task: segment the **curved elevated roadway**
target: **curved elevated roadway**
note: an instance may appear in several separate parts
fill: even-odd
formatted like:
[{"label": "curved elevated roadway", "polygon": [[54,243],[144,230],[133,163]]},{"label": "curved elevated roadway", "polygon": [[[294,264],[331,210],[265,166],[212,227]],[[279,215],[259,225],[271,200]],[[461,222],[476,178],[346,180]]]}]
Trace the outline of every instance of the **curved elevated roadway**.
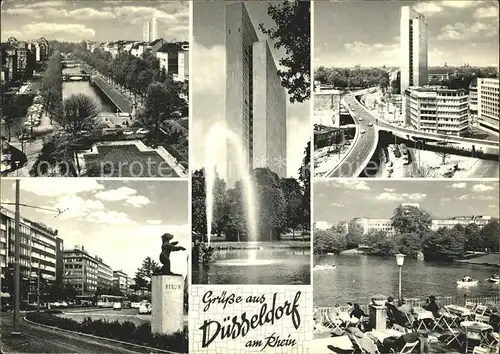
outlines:
[{"label": "curved elevated roadway", "polygon": [[347,154],[340,162],[326,177],[355,177],[359,176],[370,160],[374,153],[379,139],[378,130],[385,130],[405,139],[417,139],[421,138],[430,140],[441,141],[458,144],[464,147],[473,147],[483,150],[484,153],[495,154],[499,154],[499,142],[487,140],[458,137],[446,135],[422,132],[412,129],[405,128],[394,125],[376,117],[363,106],[356,98],[358,96],[375,89],[371,88],[346,94],[342,100],[344,105],[352,117],[359,131],[358,138]]}]

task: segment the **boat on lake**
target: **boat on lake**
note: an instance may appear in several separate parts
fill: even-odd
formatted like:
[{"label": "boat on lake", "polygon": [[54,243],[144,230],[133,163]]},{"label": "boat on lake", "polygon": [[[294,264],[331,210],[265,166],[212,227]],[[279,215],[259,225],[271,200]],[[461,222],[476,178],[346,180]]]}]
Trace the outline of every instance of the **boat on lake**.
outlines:
[{"label": "boat on lake", "polygon": [[335,269],[336,267],[336,265],[334,264],[330,265],[315,265],[313,268],[313,270],[324,270]]},{"label": "boat on lake", "polygon": [[468,276],[466,276],[461,279],[456,281],[458,287],[474,286],[477,285],[479,281]]},{"label": "boat on lake", "polygon": [[489,278],[485,280],[488,282],[494,284],[499,284],[500,282],[500,276],[496,275],[493,275]]}]

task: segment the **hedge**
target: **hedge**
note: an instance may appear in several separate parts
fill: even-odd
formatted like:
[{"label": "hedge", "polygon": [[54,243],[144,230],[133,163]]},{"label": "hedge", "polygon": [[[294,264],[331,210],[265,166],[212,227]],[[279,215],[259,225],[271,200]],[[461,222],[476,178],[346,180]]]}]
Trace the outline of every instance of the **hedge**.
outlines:
[{"label": "hedge", "polygon": [[27,319],[34,322],[67,330],[113,339],[121,341],[179,353],[188,353],[188,335],[187,331],[181,331],[171,334],[152,334],[151,327],[150,323],[145,323],[138,326],[131,322],[121,322],[115,321],[111,322],[102,320],[92,320],[89,316],[81,322],[70,319],[56,316],[47,312],[42,312],[38,313],[30,313],[26,315]]}]

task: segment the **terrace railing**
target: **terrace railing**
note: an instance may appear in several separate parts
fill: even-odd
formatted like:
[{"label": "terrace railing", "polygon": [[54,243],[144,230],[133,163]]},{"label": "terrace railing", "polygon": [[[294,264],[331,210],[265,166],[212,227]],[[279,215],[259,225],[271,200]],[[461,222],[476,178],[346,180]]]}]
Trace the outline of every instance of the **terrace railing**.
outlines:
[{"label": "terrace railing", "polygon": [[[482,304],[484,305],[493,303],[494,304],[500,304],[500,295],[486,296],[472,296],[470,297],[465,295],[463,296],[450,296],[436,297],[436,302],[442,306],[446,306],[452,304],[460,306],[464,306],[466,302],[469,302],[477,304]],[[426,298],[405,298],[406,302],[411,305],[415,307],[422,307],[426,302]],[[320,316],[323,318],[325,314],[334,310],[334,307],[319,307],[315,309],[315,315]],[[360,304],[360,308],[366,313],[369,314],[369,304]],[[339,312],[347,312],[348,306],[339,306]]]}]

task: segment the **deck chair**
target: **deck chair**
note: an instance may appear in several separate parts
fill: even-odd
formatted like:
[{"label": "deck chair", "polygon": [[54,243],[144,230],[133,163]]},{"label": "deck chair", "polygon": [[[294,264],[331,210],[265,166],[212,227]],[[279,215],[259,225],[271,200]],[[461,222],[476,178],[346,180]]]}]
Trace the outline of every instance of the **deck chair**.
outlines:
[{"label": "deck chair", "polygon": [[490,350],[487,348],[482,347],[478,346],[475,346],[473,350],[472,354],[490,354]]},{"label": "deck chair", "polygon": [[[362,346],[358,340],[356,336],[352,336],[350,335],[349,337],[353,343],[355,347],[356,348],[354,352],[357,353],[366,354],[369,353],[365,350],[364,350]],[[380,354],[379,350],[378,349],[375,343],[375,352],[376,354]]]},{"label": "deck chair", "polygon": [[470,312],[474,312],[476,307],[476,303],[468,301],[466,301],[464,307],[470,310],[472,311]]},{"label": "deck chair", "polygon": [[418,341],[417,341],[410,343],[406,343],[404,347],[400,350],[402,351],[397,352],[393,349],[391,347],[391,353],[402,354],[409,354],[413,352],[413,350],[421,343]]},{"label": "deck chair", "polygon": [[330,312],[325,312],[324,315],[324,322],[326,327],[330,328],[330,330],[334,331],[338,331],[339,335],[344,330],[340,327],[343,323],[341,319],[339,318],[332,317],[330,316]]},{"label": "deck chair", "polygon": [[489,324],[491,319],[490,316],[480,315],[482,314],[476,314],[475,317],[475,321],[480,322],[487,324]]},{"label": "deck chair", "polygon": [[488,308],[487,306],[481,305],[477,305],[475,308],[474,313],[476,314],[483,315],[487,312]]},{"label": "deck chair", "polygon": [[446,307],[442,307],[440,316],[436,321],[434,327],[431,329],[434,330],[438,327],[442,327],[441,328],[446,330],[447,329],[451,330],[452,327],[458,327],[461,318],[458,316],[451,313]]}]

